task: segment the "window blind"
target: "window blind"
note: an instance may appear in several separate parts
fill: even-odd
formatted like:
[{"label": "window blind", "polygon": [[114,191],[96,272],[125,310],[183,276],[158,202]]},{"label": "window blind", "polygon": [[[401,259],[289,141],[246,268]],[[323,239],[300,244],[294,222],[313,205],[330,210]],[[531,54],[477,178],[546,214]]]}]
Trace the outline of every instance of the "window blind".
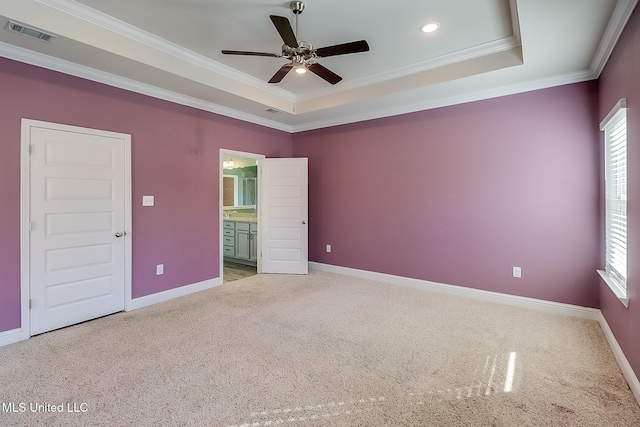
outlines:
[{"label": "window blind", "polygon": [[605,270],[616,284],[626,291],[627,265],[627,137],[626,108],[619,108],[604,125],[605,141],[605,217],[606,237]]}]

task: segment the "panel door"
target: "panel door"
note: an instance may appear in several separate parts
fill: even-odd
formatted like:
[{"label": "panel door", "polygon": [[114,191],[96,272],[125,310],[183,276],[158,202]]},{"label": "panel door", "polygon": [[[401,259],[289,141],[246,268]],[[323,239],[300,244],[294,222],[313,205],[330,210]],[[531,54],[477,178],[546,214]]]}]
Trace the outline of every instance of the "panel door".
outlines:
[{"label": "panel door", "polygon": [[308,206],[308,158],[275,158],[273,159],[262,159],[258,161],[261,169],[260,184],[261,229],[260,233],[261,273],[277,273],[308,274],[308,230],[307,226]]},{"label": "panel door", "polygon": [[124,138],[104,136],[100,131],[93,135],[89,130],[65,131],[31,126],[30,141],[32,152],[30,159],[30,219],[31,223],[29,263],[30,267],[31,335],[48,331],[123,310],[125,297],[125,162],[125,142]]}]

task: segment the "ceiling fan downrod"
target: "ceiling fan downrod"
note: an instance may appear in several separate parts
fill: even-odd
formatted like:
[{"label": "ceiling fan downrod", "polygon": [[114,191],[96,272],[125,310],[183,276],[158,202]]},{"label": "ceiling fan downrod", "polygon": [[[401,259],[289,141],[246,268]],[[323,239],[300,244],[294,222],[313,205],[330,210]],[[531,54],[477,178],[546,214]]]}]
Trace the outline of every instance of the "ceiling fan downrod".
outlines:
[{"label": "ceiling fan downrod", "polygon": [[295,16],[295,36],[297,41],[299,41],[298,26],[298,17],[303,11],[305,6],[303,2],[301,1],[291,1],[289,5],[290,10],[291,9]]}]

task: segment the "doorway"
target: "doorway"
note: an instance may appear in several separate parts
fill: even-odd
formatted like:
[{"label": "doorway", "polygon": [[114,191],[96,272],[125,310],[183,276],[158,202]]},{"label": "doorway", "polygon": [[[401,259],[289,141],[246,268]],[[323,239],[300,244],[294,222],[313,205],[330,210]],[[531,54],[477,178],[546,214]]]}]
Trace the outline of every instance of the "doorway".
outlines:
[{"label": "doorway", "polygon": [[220,277],[226,282],[237,280],[257,274],[261,270],[260,260],[258,256],[258,229],[260,225],[258,218],[259,200],[257,160],[266,158],[261,154],[251,153],[224,149],[220,149]]}]

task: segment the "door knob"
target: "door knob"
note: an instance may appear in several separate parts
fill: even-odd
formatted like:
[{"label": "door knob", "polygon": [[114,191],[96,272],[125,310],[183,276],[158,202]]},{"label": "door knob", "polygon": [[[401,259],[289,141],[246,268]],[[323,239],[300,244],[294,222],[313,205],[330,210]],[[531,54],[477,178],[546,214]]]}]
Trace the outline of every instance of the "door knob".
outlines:
[{"label": "door knob", "polygon": [[125,234],[126,236],[126,232],[116,232],[115,235],[115,237],[119,238],[124,236]]},{"label": "door knob", "polygon": [[304,220],[302,220],[302,224],[306,224],[306,221]]}]

